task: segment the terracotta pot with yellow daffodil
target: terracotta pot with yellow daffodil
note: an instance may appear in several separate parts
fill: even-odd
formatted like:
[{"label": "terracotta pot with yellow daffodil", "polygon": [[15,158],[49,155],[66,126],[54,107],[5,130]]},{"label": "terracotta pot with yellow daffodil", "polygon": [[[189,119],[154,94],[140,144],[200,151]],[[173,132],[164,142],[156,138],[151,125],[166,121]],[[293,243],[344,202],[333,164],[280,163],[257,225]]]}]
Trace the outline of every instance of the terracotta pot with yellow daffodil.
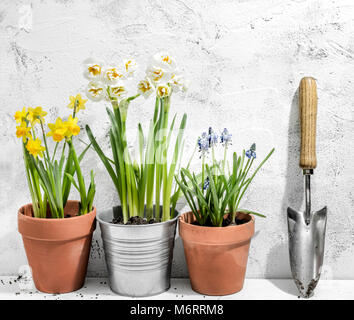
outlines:
[{"label": "terracotta pot with yellow daffodil", "polygon": [[[62,293],[74,291],[82,287],[85,279],[93,231],[96,226],[96,210],[93,206],[95,191],[94,175],[92,170],[90,177],[91,181],[87,189],[80,166],[80,162],[89,148],[87,146],[78,156],[74,147],[74,137],[78,135],[80,131],[76,115],[79,110],[85,108],[85,103],[80,94],[75,97],[70,97],[71,103],[67,106],[73,109],[73,113],[65,121],[58,117],[55,122],[48,124],[49,130],[46,134],[44,117],[48,114],[40,107],[23,109],[15,113],[15,119],[18,124],[16,128],[16,136],[22,140],[23,154],[27,181],[32,202],[21,207],[18,212],[18,229],[22,237],[28,261],[31,268],[34,282],[38,290],[50,293]],[[72,184],[77,189],[80,195],[80,201],[68,200]]]}]

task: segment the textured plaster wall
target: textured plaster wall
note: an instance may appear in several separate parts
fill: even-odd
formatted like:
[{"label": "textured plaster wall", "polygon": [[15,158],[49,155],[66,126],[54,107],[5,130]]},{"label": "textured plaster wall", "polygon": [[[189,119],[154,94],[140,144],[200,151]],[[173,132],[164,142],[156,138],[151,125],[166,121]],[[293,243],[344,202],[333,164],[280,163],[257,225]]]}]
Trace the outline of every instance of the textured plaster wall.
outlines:
[{"label": "textured plaster wall", "polygon": [[[258,157],[262,157],[272,146],[276,148],[275,154],[256,178],[242,206],[265,213],[269,217],[256,220],[256,233],[251,246],[247,274],[249,278],[285,278],[290,276],[287,247],[286,209],[288,205],[298,210],[303,204],[302,176],[298,166],[299,138],[297,87],[301,77],[312,74],[318,81],[319,108],[318,113],[318,168],[313,179],[313,209],[328,206],[328,224],[323,275],[327,278],[354,279],[354,203],[353,199],[354,175],[353,167],[354,151],[353,108],[354,76],[354,2],[350,0],[336,1],[244,0],[118,1],[98,0],[26,1],[0,1],[0,252],[0,274],[6,275],[17,274],[19,266],[27,264],[21,239],[17,231],[17,208],[30,201],[24,174],[20,143],[15,136],[14,112],[23,106],[42,106],[49,110],[49,119],[67,115],[68,96],[84,90],[86,81],[82,75],[82,61],[90,55],[113,63],[119,57],[134,56],[143,67],[151,54],[164,49],[176,57],[190,82],[189,90],[185,96],[174,95],[172,109],[180,117],[185,111],[188,115],[185,158],[191,154],[197,136],[211,125],[218,131],[226,127],[233,133],[233,148],[240,151],[256,141]],[[96,207],[100,210],[110,207],[118,202],[114,187],[95,153],[91,151],[83,162],[84,171],[95,168],[97,183]],[[86,110],[80,113],[80,124],[89,123],[105,150],[109,149],[107,135],[109,123],[104,104],[89,102]],[[148,118],[152,116],[153,100],[140,99],[132,104],[129,116],[129,136],[135,138],[137,122],[142,121],[146,130]],[[89,276],[106,276],[106,270],[100,234],[98,229],[94,237],[89,267]],[[181,241],[177,239],[173,267],[173,276],[186,277],[187,273]],[[192,166],[197,167],[199,160],[196,156]],[[86,134],[82,132],[81,137],[87,141]],[[181,211],[188,209],[181,204]]]}]

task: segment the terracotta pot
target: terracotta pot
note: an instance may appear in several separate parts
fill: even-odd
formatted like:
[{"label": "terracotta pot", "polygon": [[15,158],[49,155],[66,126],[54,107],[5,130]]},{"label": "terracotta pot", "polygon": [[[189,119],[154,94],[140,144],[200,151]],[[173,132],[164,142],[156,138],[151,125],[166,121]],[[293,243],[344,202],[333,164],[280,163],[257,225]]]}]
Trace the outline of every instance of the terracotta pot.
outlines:
[{"label": "terracotta pot", "polygon": [[207,295],[225,295],[235,293],[242,289],[244,281],[251,238],[254,233],[254,218],[250,215],[239,213],[237,218],[249,220],[245,224],[225,227],[207,227],[190,224],[196,220],[192,212],[188,212],[180,216],[179,221],[179,233],[183,241],[184,248],[192,289],[199,293]]},{"label": "terracotta pot", "polygon": [[69,200],[64,210],[65,214],[72,216],[69,218],[58,219],[48,218],[33,218],[32,204],[28,204],[20,208],[18,214],[18,231],[21,233],[28,261],[32,271],[33,280],[37,289],[40,291],[48,293],[64,293],[77,290],[83,286],[85,279],[91,244],[92,236],[96,226],[96,209],[85,215],[77,216],[79,209],[79,202]]}]

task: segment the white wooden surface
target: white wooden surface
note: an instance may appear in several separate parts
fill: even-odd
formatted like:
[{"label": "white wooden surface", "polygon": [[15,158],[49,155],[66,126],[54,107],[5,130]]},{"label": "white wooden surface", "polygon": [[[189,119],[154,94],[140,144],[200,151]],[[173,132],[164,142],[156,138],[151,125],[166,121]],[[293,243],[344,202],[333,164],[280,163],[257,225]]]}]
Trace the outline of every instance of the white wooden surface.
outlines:
[{"label": "white wooden surface", "polygon": [[[297,290],[292,280],[282,279],[246,279],[243,290],[236,294],[220,297],[213,297],[200,295],[192,290],[188,279],[172,279],[171,284],[171,288],[166,292],[162,294],[144,299],[168,300],[188,300],[227,299],[242,300],[251,299],[255,300],[262,299],[273,300],[277,299],[282,300],[287,300],[300,299],[297,294]],[[14,299],[21,300],[25,299],[44,300],[73,300],[77,299],[84,300],[94,300],[107,299],[111,300],[120,299],[132,299],[117,295],[111,291],[106,278],[87,278],[86,282],[83,288],[75,292],[66,294],[46,294],[38,292],[33,286],[31,290],[31,283],[16,279],[18,277],[0,277],[0,300],[9,299]],[[354,280],[321,280],[316,288],[315,295],[310,299],[354,299]]]}]

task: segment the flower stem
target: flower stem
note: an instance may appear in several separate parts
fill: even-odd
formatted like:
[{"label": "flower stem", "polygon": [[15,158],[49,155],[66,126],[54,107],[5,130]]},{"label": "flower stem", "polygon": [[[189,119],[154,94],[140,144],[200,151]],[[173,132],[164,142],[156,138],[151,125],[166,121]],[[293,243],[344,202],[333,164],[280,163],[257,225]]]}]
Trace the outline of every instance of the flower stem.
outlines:
[{"label": "flower stem", "polygon": [[54,151],[53,153],[51,162],[53,162],[56,154],[57,149],[59,142],[57,142],[55,146]]},{"label": "flower stem", "polygon": [[167,97],[163,99],[164,111],[163,134],[163,144],[162,142],[163,150],[163,164],[162,168],[163,172],[163,212],[162,221],[166,221],[170,219],[170,202],[171,186],[168,185],[167,176],[167,130],[169,113],[170,105],[170,97]]},{"label": "flower stem", "polygon": [[78,106],[78,100],[76,99],[74,104],[73,113],[73,118],[75,118],[76,114],[77,104]]},{"label": "flower stem", "polygon": [[47,157],[47,161],[50,162],[49,150],[48,148],[47,141],[45,135],[43,124],[42,119],[40,119],[40,123],[42,132],[43,138],[45,145]]},{"label": "flower stem", "polygon": [[227,145],[225,145],[224,149],[224,153],[223,168],[223,172],[225,176],[225,166],[226,162],[227,150]]}]

